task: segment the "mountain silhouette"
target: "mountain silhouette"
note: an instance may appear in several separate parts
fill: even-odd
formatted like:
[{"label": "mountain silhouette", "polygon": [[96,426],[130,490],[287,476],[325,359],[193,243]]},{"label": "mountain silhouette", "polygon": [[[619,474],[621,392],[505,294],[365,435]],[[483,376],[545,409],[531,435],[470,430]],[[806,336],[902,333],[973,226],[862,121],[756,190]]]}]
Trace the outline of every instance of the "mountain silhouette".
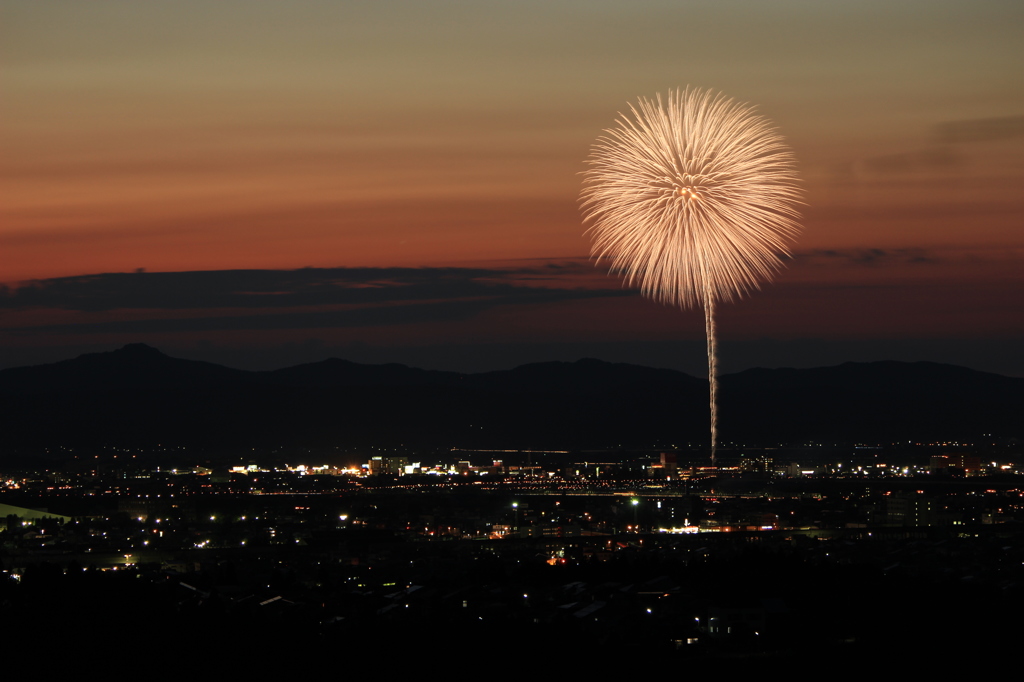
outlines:
[{"label": "mountain silhouette", "polygon": [[[51,446],[152,445],[355,447],[367,445],[418,447],[559,448],[661,447],[707,441],[708,421],[707,380],[676,371],[589,359],[529,364],[509,370],[472,374],[418,369],[399,364],[365,365],[335,358],[272,371],[255,372],[171,357],[145,344],[131,344],[112,352],[88,354],[58,363],[0,370],[0,445],[13,449]],[[787,442],[881,442],[1023,436],[1024,380],[934,363],[872,362],[808,369],[753,369],[720,377],[720,436],[723,441],[756,444]]]}]

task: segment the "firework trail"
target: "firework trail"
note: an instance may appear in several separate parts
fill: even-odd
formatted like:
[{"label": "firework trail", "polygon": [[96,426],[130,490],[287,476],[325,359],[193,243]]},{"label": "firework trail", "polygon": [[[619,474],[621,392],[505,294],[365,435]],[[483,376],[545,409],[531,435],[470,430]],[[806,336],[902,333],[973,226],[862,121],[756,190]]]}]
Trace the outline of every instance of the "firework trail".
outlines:
[{"label": "firework trail", "polygon": [[793,156],[771,124],[750,107],[713,92],[689,88],[629,105],[633,116],[621,115],[616,126],[595,142],[588,161],[580,203],[593,240],[592,256],[610,260],[612,271],[622,273],[629,285],[639,284],[643,294],[667,304],[704,308],[708,351],[711,422],[711,459],[714,464],[717,442],[717,358],[714,318],[715,302],[728,302],[747,294],[779,269],[799,228],[800,191]]}]

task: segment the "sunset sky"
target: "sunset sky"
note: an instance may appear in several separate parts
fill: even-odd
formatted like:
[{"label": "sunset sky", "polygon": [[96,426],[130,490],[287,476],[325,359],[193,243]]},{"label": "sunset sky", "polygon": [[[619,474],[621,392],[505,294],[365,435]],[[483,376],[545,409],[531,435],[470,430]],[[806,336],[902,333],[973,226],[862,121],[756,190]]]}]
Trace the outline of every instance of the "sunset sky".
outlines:
[{"label": "sunset sky", "polygon": [[331,357],[472,371],[508,368],[523,362],[591,357],[705,373],[703,315],[648,302],[591,260],[578,205],[582,169],[593,141],[637,98],[689,85],[717,90],[754,106],[774,123],[795,151],[806,194],[804,228],[787,269],[748,300],[720,307],[721,369],[828,365],[850,360],[931,360],[1024,377],[1024,4],[1017,0],[686,1],[313,1],[0,1],[0,361],[0,367],[50,362],[141,340],[172,355],[264,370]]}]

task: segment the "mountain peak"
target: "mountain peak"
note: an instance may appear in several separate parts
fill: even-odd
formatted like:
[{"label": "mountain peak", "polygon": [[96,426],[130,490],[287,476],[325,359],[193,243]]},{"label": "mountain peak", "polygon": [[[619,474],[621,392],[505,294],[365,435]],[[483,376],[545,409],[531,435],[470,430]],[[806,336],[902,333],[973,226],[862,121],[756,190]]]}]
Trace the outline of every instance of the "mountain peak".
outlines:
[{"label": "mountain peak", "polygon": [[131,343],[124,346],[112,352],[121,356],[136,357],[168,357],[157,349],[144,343]]}]

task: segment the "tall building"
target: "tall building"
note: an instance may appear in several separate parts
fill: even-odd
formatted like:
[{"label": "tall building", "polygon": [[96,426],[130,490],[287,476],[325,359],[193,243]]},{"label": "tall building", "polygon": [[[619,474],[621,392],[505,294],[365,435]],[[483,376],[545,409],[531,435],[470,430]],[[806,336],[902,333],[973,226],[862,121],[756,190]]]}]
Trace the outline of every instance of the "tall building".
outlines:
[{"label": "tall building", "polygon": [[369,475],[402,475],[409,462],[407,457],[390,457],[376,456],[371,458],[368,464]]}]

